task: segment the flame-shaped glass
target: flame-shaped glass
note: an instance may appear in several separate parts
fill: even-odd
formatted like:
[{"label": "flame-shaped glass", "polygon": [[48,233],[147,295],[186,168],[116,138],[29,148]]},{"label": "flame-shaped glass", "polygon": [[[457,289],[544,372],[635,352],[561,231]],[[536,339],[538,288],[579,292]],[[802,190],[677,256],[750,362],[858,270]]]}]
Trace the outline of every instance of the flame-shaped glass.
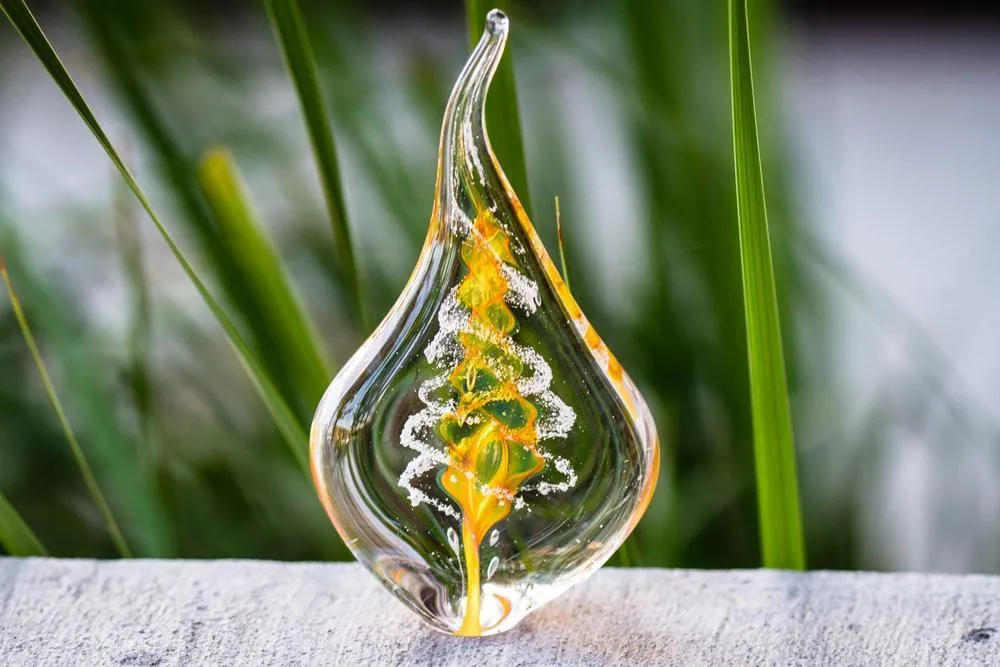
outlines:
[{"label": "flame-shaped glass", "polygon": [[527,614],[595,571],[622,544],[648,505],[657,477],[658,445],[655,427],[643,398],[586,319],[555,268],[494,156],[485,129],[484,102],[508,36],[508,18],[496,9],[488,15],[485,32],[454,86],[443,122],[435,198],[427,239],[408,284],[388,315],[335,378],[318,407],[311,433],[311,457],[315,482],[327,512],[351,551],[390,591],[439,631],[470,636],[493,634],[511,628]]}]

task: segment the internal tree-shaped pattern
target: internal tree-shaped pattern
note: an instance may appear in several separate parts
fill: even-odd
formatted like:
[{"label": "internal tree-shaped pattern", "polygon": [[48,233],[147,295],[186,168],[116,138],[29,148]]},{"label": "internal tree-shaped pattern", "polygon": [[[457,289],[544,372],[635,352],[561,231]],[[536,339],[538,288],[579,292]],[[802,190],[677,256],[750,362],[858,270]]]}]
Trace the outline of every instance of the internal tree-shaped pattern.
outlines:
[{"label": "internal tree-shaped pattern", "polygon": [[[488,532],[514,510],[526,506],[519,494],[530,488],[543,495],[572,487],[577,479],[567,460],[550,455],[538,445],[542,439],[566,436],[575,421],[575,412],[551,391],[552,371],[539,353],[515,342],[512,337],[519,325],[512,308],[529,317],[538,306],[538,286],[518,270],[507,234],[490,211],[481,208],[474,221],[465,220],[466,236],[461,248],[461,259],[468,273],[446,298],[439,315],[439,330],[424,354],[440,373],[424,383],[418,392],[426,407],[405,422],[402,443],[420,453],[407,467],[399,481],[414,505],[424,502],[461,522],[460,556],[465,566],[466,608],[459,634],[480,635],[481,545]],[[528,487],[527,481],[542,472],[551,463],[563,481],[539,481]],[[435,495],[435,487],[417,479],[436,469],[437,490],[441,488],[454,505]]]}]

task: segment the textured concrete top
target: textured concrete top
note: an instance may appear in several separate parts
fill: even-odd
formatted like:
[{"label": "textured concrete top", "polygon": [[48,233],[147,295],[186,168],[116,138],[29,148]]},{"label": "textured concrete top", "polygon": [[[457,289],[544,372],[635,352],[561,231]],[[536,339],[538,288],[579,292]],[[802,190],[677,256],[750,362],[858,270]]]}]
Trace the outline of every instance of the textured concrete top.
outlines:
[{"label": "textured concrete top", "polygon": [[449,637],[427,629],[357,564],[292,564],[244,561],[107,561],[0,558],[0,664],[7,665],[286,665],[419,664],[454,665],[839,664],[1000,664],[1000,577],[815,572],[804,574],[770,571],[691,571],[606,569],[525,620],[511,633],[483,639]]}]

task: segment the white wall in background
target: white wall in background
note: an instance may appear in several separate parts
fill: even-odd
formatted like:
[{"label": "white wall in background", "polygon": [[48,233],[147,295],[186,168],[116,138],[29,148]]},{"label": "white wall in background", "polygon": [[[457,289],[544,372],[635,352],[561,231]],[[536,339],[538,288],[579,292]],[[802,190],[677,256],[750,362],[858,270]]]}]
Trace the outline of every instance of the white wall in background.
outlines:
[{"label": "white wall in background", "polygon": [[[795,31],[784,61],[786,107],[803,179],[797,184],[803,209],[829,247],[850,263],[869,287],[875,285],[915,321],[909,325],[888,307],[871,317],[845,296],[835,314],[837,358],[845,363],[838,381],[855,400],[856,428],[888,386],[899,396],[892,407],[908,427],[891,434],[889,450],[873,455],[858,503],[864,508],[863,543],[873,566],[905,569],[996,571],[1000,566],[1000,236],[1000,32],[842,28]],[[921,372],[935,367],[928,355],[925,338],[945,352],[944,377],[921,381]]]}]

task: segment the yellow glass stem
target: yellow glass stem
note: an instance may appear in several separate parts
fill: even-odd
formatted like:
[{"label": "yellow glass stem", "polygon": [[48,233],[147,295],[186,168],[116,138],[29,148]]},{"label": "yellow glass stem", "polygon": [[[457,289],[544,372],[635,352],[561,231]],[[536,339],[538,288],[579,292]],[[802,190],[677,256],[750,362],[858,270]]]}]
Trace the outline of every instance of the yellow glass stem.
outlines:
[{"label": "yellow glass stem", "polygon": [[463,552],[466,576],[466,585],[467,597],[463,623],[457,634],[464,636],[478,636],[482,634],[482,628],[480,620],[481,612],[480,557],[480,543],[481,539],[477,534],[470,518],[466,515],[463,520],[462,534]]}]

